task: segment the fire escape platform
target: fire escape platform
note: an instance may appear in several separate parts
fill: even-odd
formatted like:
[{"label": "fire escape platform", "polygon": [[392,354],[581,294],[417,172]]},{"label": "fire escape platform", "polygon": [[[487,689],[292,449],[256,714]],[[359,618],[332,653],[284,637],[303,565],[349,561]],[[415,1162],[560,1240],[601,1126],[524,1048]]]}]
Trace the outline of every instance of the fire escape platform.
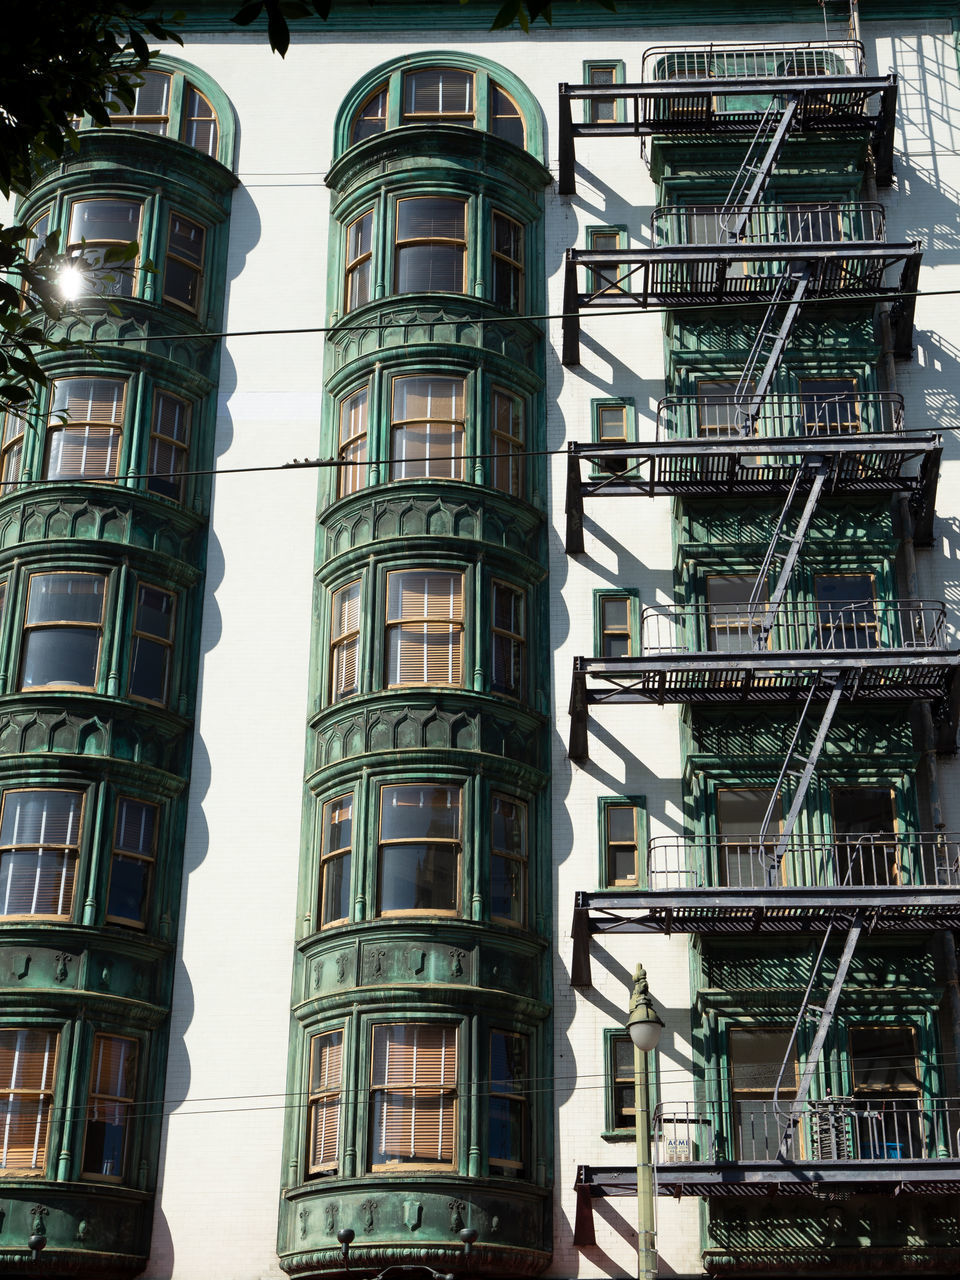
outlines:
[{"label": "fire escape platform", "polygon": [[[836,303],[891,299],[895,354],[905,359],[911,355],[915,297],[922,253],[916,242],[777,242],[762,244],[748,243],[712,245],[687,244],[650,248],[597,250],[567,249],[564,286],[562,362],[566,367],[580,364],[580,314],[585,308],[643,310],[649,307],[714,306],[750,302],[767,305],[775,296],[782,277],[809,264],[812,268],[806,300],[828,299]],[[581,291],[577,274],[581,269],[591,273],[594,287]],[[897,283],[884,283],[888,269],[901,266]]]},{"label": "fire escape platform", "polygon": [[[774,1194],[789,1195],[816,1195],[822,1191],[841,1190],[872,1194],[956,1194],[960,1187],[960,1158],[834,1160],[796,1162],[769,1160],[716,1163],[685,1161],[655,1163],[655,1184],[659,1196],[745,1197]],[[592,1217],[593,1198],[637,1196],[637,1171],[635,1166],[578,1166],[576,1181],[578,1228],[581,1212]]]},{"label": "fire escape platform", "polygon": [[[566,549],[569,554],[583,553],[583,497],[674,496],[693,498],[781,498],[790,487],[798,464],[806,458],[825,457],[833,463],[826,496],[857,497],[908,491],[913,499],[916,544],[930,545],[943,438],[933,433],[909,437],[894,433],[851,432],[832,436],[700,438],[629,444],[569,444],[566,501]],[[582,459],[604,474],[583,476]]]},{"label": "fire escape platform", "polygon": [[[755,133],[772,97],[795,98],[800,102],[795,131],[840,134],[869,129],[878,184],[887,186],[892,180],[897,77],[892,74],[883,77],[806,75],[755,77],[700,77],[603,86],[561,84],[559,106],[559,193],[566,196],[576,193],[576,138],[585,137],[691,136],[738,139]],[[573,122],[572,102],[617,102],[621,119],[598,122]],[[737,98],[738,110],[725,110],[725,98]],[[873,99],[880,101],[876,113],[867,114],[866,106]],[[746,104],[747,97],[756,98],[755,109]]]}]

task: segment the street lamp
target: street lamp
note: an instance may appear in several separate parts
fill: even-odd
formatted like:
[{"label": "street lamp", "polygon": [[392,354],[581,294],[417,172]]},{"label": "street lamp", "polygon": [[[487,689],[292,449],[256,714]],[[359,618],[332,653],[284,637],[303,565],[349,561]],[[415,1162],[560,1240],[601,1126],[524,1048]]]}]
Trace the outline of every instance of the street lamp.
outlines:
[{"label": "street lamp", "polygon": [[647,1054],[657,1047],[664,1024],[653,1007],[644,968],[637,965],[626,1026],[634,1046],[635,1100],[635,1118],[637,1153],[638,1237],[638,1280],[656,1280],[658,1269],[656,1244],[654,1195],[647,1079]]}]

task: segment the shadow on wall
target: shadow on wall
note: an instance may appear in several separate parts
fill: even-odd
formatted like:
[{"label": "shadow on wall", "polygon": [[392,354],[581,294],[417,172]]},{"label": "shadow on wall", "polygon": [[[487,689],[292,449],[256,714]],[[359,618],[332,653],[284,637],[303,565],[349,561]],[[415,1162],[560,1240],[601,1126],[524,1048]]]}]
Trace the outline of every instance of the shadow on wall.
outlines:
[{"label": "shadow on wall", "polygon": [[[209,847],[209,831],[202,807],[212,778],[212,761],[198,728],[194,733],[182,877],[180,919],[164,1100],[158,1182],[150,1259],[143,1280],[171,1280],[175,1273],[175,1253],[173,1237],[163,1207],[165,1173],[170,1119],[190,1094],[191,1068],[185,1037],[195,1012],[193,985],[182,958],[182,936],[190,907],[190,878],[203,862]],[[221,544],[212,531],[217,482],[214,476],[211,499],[211,528],[207,548],[196,704],[196,725],[201,723],[205,659],[219,644],[222,634],[222,620],[215,593],[224,576],[225,563]],[[260,222],[253,202],[242,186],[235,191],[231,213],[228,276],[223,314],[229,315],[230,284],[242,271],[247,255],[260,239]],[[233,423],[227,406],[236,385],[236,368],[226,349],[222,347],[216,410],[213,466],[228,452],[234,437]]]}]

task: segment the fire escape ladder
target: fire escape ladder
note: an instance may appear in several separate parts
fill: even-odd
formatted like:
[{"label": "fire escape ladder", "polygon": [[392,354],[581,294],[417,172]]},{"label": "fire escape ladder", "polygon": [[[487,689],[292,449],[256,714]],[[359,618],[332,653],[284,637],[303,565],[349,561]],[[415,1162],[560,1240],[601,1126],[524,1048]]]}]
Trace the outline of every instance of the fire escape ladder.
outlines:
[{"label": "fire escape ladder", "polygon": [[[734,393],[740,416],[742,433],[746,436],[752,435],[764,400],[781,361],[791,332],[796,322],[802,302],[812,279],[814,265],[810,262],[801,260],[792,264],[779,280],[754,341]],[[754,379],[762,360],[762,369],[754,386]],[[779,313],[785,302],[786,306],[777,324]]]},{"label": "fire escape ladder", "polygon": [[774,167],[793,123],[799,106],[798,98],[791,95],[782,111],[778,101],[774,99],[767,108],[747,151],[724,203],[725,212],[721,215],[720,225],[729,240],[735,242],[740,239],[754,206],[759,203],[770,181]]},{"label": "fire escape ladder", "polygon": [[789,1159],[794,1137],[833,1018],[855,949],[865,924],[864,913],[858,911],[851,920],[846,939],[827,997],[822,1007],[815,1010],[811,1009],[810,996],[816,979],[821,971],[832,926],[828,926],[793,1028],[793,1032],[774,1092],[774,1102],[776,1106],[780,1083],[793,1050],[800,1024],[808,1011],[818,1013],[818,1023],[803,1069],[795,1096],[790,1102],[785,1129],[781,1139],[778,1155],[780,1159]]},{"label": "fire escape ladder", "polygon": [[[797,464],[796,471],[749,598],[748,611],[751,621],[756,617],[760,617],[753,647],[758,651],[765,649],[777,615],[831,468],[827,459],[820,455],[812,455]],[[785,551],[779,549],[801,482],[812,477],[802,511],[792,534],[787,536]],[[774,559],[779,556],[782,561],[776,584],[764,608],[762,600],[769,570]]]}]

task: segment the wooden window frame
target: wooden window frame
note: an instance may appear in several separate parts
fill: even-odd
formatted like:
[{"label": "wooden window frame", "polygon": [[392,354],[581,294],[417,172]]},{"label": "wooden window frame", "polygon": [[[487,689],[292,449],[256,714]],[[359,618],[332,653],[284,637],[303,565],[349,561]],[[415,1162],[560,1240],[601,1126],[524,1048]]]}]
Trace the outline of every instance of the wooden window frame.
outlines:
[{"label": "wooden window frame", "polygon": [[[640,625],[640,603],[639,590],[635,588],[623,588],[616,590],[597,588],[594,592],[594,651],[598,657],[615,657],[607,651],[607,636],[627,636],[628,644],[627,656],[638,656],[641,648]],[[605,605],[612,601],[626,601],[628,622],[626,631],[608,626],[605,617]]]},{"label": "wooden window frame", "polygon": [[[307,1173],[310,1177],[335,1175],[339,1172],[340,1128],[342,1113],[343,1072],[345,1063],[345,1026],[339,1026],[316,1032],[310,1036],[308,1060],[308,1114]],[[337,1036],[337,1044],[328,1046],[336,1052],[323,1054],[324,1041],[331,1042]],[[332,1139],[327,1135],[332,1126]]]},{"label": "wooden window frame", "polygon": [[[527,803],[514,796],[494,791],[491,796],[490,852],[491,900],[491,921],[514,928],[524,929],[528,927],[529,811]],[[519,854],[514,848],[497,848],[494,814],[498,803],[512,805],[517,811],[520,821],[521,837]],[[519,904],[517,917],[497,914],[493,908],[495,868],[499,862],[503,864],[504,880],[515,886],[511,899]]]},{"label": "wooden window frame", "polygon": [[[347,314],[370,301],[373,295],[372,286],[374,211],[372,206],[351,221],[345,229],[344,254],[345,265],[344,274],[344,290],[343,311]],[[360,235],[362,246],[363,223],[367,223],[367,234],[369,247],[364,251],[358,251],[353,246],[355,233]],[[366,280],[366,297],[360,300],[355,299],[357,281],[362,278],[361,274],[364,267],[367,267]]]},{"label": "wooden window frame", "polygon": [[[464,480],[464,453],[466,437],[466,378],[440,373],[423,372],[414,374],[400,374],[392,377],[391,388],[390,450],[389,475],[391,481],[433,479]],[[432,413],[426,416],[401,418],[397,416],[398,392],[402,384],[416,381],[445,382],[455,387],[449,409],[455,409],[458,398],[462,416],[444,416]],[[424,435],[424,449],[422,457],[406,458],[406,433],[418,431]],[[446,444],[435,445],[431,437],[434,428],[449,438]],[[403,457],[398,448],[398,441],[403,443]]]},{"label": "wooden window frame", "polygon": [[[206,252],[207,228],[201,223],[176,210],[170,210],[168,217],[167,250],[163,278],[162,299],[192,314],[198,314],[201,310]],[[191,260],[181,251],[171,247],[174,227],[174,219],[180,219],[200,232],[199,251],[197,260]],[[174,262],[193,275],[196,301],[193,303],[167,291],[167,284],[169,262]]]},{"label": "wooden window frame", "polygon": [[23,412],[9,408],[3,415],[2,440],[0,440],[0,495],[15,492],[19,487],[23,461],[26,421]]},{"label": "wooden window frame", "polygon": [[[385,683],[388,688],[427,686],[464,687],[465,596],[465,576],[462,570],[412,567],[389,571],[386,576]],[[421,574],[427,583],[427,589],[423,594],[424,610],[420,615],[404,617],[403,588],[398,599],[399,613],[395,618],[391,616],[392,583],[405,575],[412,578]],[[429,579],[442,577],[448,580],[451,604],[449,613],[431,612]],[[430,647],[444,632],[446,636],[448,679],[429,678],[432,665]],[[412,659],[405,652],[405,645],[422,654],[422,679],[402,679]]]},{"label": "wooden window frame", "polygon": [[[387,130],[388,124],[389,100],[389,81],[384,81],[370,92],[357,109],[351,121],[350,132],[350,145],[352,146],[371,137],[377,136]],[[367,107],[382,96],[382,111],[376,115],[367,116],[363,114]],[[362,120],[364,123],[373,122],[379,122],[379,127],[369,128],[362,138],[358,138],[357,133]]]},{"label": "wooden window frame", "polygon": [[[704,421],[705,410],[722,408],[719,403],[712,405],[702,397],[727,397],[731,402],[729,409],[733,407],[732,403],[735,390],[738,384],[737,377],[729,378],[698,378],[695,385],[696,405],[696,436],[705,439],[720,439],[739,438],[741,434],[739,426],[736,422],[714,423]],[[748,386],[746,394],[752,394],[755,385],[752,381]],[[709,388],[719,388],[715,392]],[[758,428],[754,426],[754,435]]]},{"label": "wooden window frame", "polygon": [[[491,301],[496,305],[515,314],[523,314],[525,310],[525,227],[521,222],[498,209],[492,209],[490,226],[492,267],[491,292]],[[519,250],[519,258],[514,258],[504,252],[497,249],[497,238],[498,220],[509,223],[517,235]],[[498,298],[497,281],[504,272],[511,283],[508,292],[515,302],[501,302]]]},{"label": "wooden window frame", "polygon": [[[81,1173],[83,1179],[120,1183],[124,1181],[130,1148],[131,1131],[135,1122],[133,1112],[136,1105],[140,1044],[136,1038],[99,1032],[94,1035],[91,1053],[91,1066],[88,1090]],[[123,1126],[121,1166],[118,1172],[94,1171],[87,1168],[89,1142],[91,1125],[97,1121],[97,1113],[100,1106],[106,1111],[113,1110],[115,1114],[126,1113]],[[132,1071],[133,1080],[127,1093],[113,1093],[95,1089],[98,1057],[98,1048],[106,1042],[120,1042],[134,1047],[131,1056],[124,1064],[125,1068]]]},{"label": "wooden window frame", "polygon": [[[588,249],[592,251],[602,251],[612,249],[619,252],[629,246],[627,226],[617,226],[594,226],[586,228],[586,240]],[[631,293],[629,275],[621,277],[619,271],[615,280],[604,276],[596,269],[588,270],[587,291],[596,296],[611,294],[620,295]],[[616,243],[607,245],[599,242],[607,239],[613,239]]]},{"label": "wooden window frame", "polygon": [[[456,918],[461,915],[463,861],[464,789],[461,782],[439,780],[411,780],[380,784],[378,797],[377,876],[376,914],[378,918],[429,916]],[[386,862],[392,851],[417,845],[429,846],[443,858],[448,868],[453,870],[453,907],[384,907],[383,879]],[[457,795],[457,834],[453,836],[437,836],[427,831],[419,834],[385,839],[383,832],[383,815],[387,802],[387,792],[405,790],[445,790]]]},{"label": "wooden window frame", "polygon": [[[631,890],[646,886],[647,851],[649,839],[646,797],[637,795],[599,797],[598,808],[600,843],[600,883],[603,888]],[[625,809],[632,811],[633,817],[634,839],[630,841],[614,839],[611,833],[610,812]],[[613,875],[615,852],[626,848],[634,848],[635,873],[625,878]]]},{"label": "wooden window frame", "polygon": [[[726,1033],[727,1047],[727,1073],[729,1084],[731,1111],[731,1135],[734,1145],[734,1160],[774,1159],[774,1155],[768,1154],[757,1156],[755,1151],[745,1156],[743,1152],[743,1129],[738,1112],[739,1101],[772,1102],[773,1089],[770,1085],[738,1086],[736,1082],[736,1060],[733,1047],[737,1037],[766,1034],[773,1032],[784,1034],[788,1039],[793,1029],[791,1023],[759,1023],[749,1026],[736,1026],[728,1025]],[[796,1094],[800,1078],[800,1045],[795,1040],[792,1047],[794,1071],[793,1083],[789,1084],[786,1072],[780,1086],[780,1098],[787,1103]],[[801,1125],[797,1130],[795,1159],[803,1159],[802,1141],[803,1135]],[[779,1126],[770,1127],[765,1121],[764,1137],[776,1134],[779,1146]],[[779,1064],[765,1064],[773,1066],[776,1071]]]},{"label": "wooden window frame", "polygon": [[[458,1166],[459,1108],[460,1025],[451,1021],[373,1023],[370,1032],[370,1147],[368,1169],[372,1172],[393,1172],[404,1174],[416,1170],[456,1170]],[[450,1149],[450,1158],[424,1159],[414,1149],[411,1159],[377,1160],[376,1133],[385,1131],[386,1125],[378,1121],[387,1093],[409,1100],[412,1146],[417,1146],[418,1099],[426,1105],[426,1128],[432,1128],[429,1103],[435,1099],[441,1107],[436,1129],[442,1145],[445,1135]],[[412,1045],[402,1047],[412,1050],[413,1070],[407,1074],[404,1081],[377,1080],[377,1049],[378,1033],[389,1034],[389,1029],[417,1030],[421,1028],[444,1033],[440,1045],[429,1047],[432,1054],[440,1059],[440,1070],[429,1073],[424,1083],[417,1078],[417,1060],[420,1048],[416,1034]],[[447,1035],[452,1033],[452,1073],[446,1071]]]},{"label": "wooden window frame", "polygon": [[[362,580],[359,576],[345,583],[331,593],[331,616],[329,675],[329,700],[331,704],[360,692],[360,654],[361,632]],[[344,687],[344,672],[349,669],[348,663],[352,655],[354,678],[352,688]],[[351,625],[351,610],[355,616]]]},{"label": "wooden window frame", "polygon": [[[440,64],[412,68],[402,73],[400,87],[400,125],[432,123],[444,123],[467,124],[475,128],[477,108],[477,93],[476,74],[464,68]],[[469,86],[468,100],[470,108],[466,111],[446,111],[441,107],[436,111],[430,112],[420,111],[412,112],[407,110],[407,82],[412,77],[437,72],[449,72],[462,77]]]},{"label": "wooden window frame", "polygon": [[[523,113],[514,98],[504,87],[491,77],[488,81],[487,91],[488,101],[488,131],[494,136],[513,143],[525,149],[527,132],[525,119]],[[519,144],[507,137],[507,130],[503,128],[498,129],[495,123],[499,120],[519,120],[522,138]],[[515,114],[497,113],[495,109],[496,103],[496,96],[499,92],[513,108]]]},{"label": "wooden window frame", "polygon": [[[355,797],[353,792],[344,792],[328,800],[322,805],[320,815],[321,828],[320,843],[319,889],[319,927],[323,929],[348,922],[351,914],[349,901],[346,915],[327,918],[329,895],[328,889],[333,867],[346,879],[349,900],[352,869],[353,827],[354,819]],[[329,819],[337,808],[342,812],[345,807],[349,810],[350,840],[347,845],[331,847],[328,841],[328,834],[334,824]],[[336,866],[345,862],[346,867]],[[338,825],[345,824],[343,818]]]},{"label": "wooden window frame", "polygon": [[[68,375],[54,380],[51,391],[50,408],[47,416],[45,453],[42,479],[49,481],[85,483],[112,484],[116,481],[122,452],[128,404],[129,380],[112,376],[102,377],[94,375]],[[68,417],[70,397],[67,383],[100,382],[122,390],[118,401],[114,393],[114,404],[120,403],[111,418],[98,418],[91,416],[75,419]],[[110,446],[106,461],[112,460],[112,468],[102,474],[88,474],[86,464],[87,441],[92,428],[95,440],[97,432],[107,432]],[[64,471],[63,450],[70,449],[70,455],[77,450],[84,462],[78,471]],[[55,469],[52,464],[55,441],[62,458]],[[56,402],[65,391],[67,408],[56,408]],[[79,436],[83,442],[78,445],[70,443],[68,437]],[[92,414],[96,411],[91,407],[88,414]],[[62,436],[65,443],[59,443]]]},{"label": "wooden window frame", "polygon": [[[0,1147],[0,1177],[31,1178],[44,1178],[49,1154],[50,1120],[56,1089],[57,1074],[59,1062],[60,1034],[58,1028],[33,1024],[0,1028],[0,1050],[13,1054],[14,1060],[9,1081],[0,1076],[0,1088],[5,1100],[5,1114],[0,1121],[3,1137]],[[8,1166],[10,1120],[20,1100],[30,1105],[30,1114],[35,1114],[33,1152],[33,1159],[28,1166]],[[32,1034],[48,1036],[41,1078],[32,1088],[14,1084],[24,1051],[22,1038]],[[9,1036],[16,1037],[16,1047],[11,1050],[2,1043]]]},{"label": "wooden window frame", "polygon": [[[525,405],[522,397],[495,385],[491,390],[492,488],[514,497],[523,497],[525,489]],[[509,420],[511,428],[519,423],[519,433],[501,429],[499,407],[504,402],[509,402]]]},{"label": "wooden window frame", "polygon": [[[488,1171],[490,1175],[523,1179],[529,1178],[530,1151],[531,1144],[529,1083],[530,1073],[530,1035],[498,1029],[490,1029],[488,1050]],[[515,1107],[519,1109],[521,1144],[520,1160],[502,1156],[495,1157],[492,1153],[493,1108],[497,1101],[506,1105],[511,1114]],[[494,1037],[515,1041],[520,1046],[521,1074],[510,1079],[494,1075]]]},{"label": "wooden window frame", "polygon": [[[736,851],[734,856],[740,858],[744,849],[756,849],[759,857],[759,846],[732,833],[724,833],[721,811],[721,797],[755,793],[769,798],[773,792],[773,784],[760,784],[754,785],[722,785],[715,788],[713,798],[716,828],[716,868],[708,868],[711,880],[715,879],[719,886],[739,888],[766,888],[766,879],[758,875],[756,884],[744,885],[741,878],[734,883],[730,874],[729,852]],[[781,790],[763,846],[767,854],[772,853],[778,843],[783,823],[785,794]],[[779,883],[787,885],[791,856],[788,852],[781,861],[779,869]]]},{"label": "wooden window frame", "polygon": [[[812,610],[816,624],[818,643],[823,645],[823,652],[874,653],[882,646],[881,619],[879,608],[877,573],[869,569],[813,573]],[[820,601],[818,594],[818,584],[827,579],[837,581],[843,579],[866,579],[870,586],[870,597],[862,599],[862,606],[859,611],[850,611],[849,622],[841,620],[839,624],[842,635],[852,633],[855,638],[873,636],[873,643],[855,644],[851,646],[845,643],[840,647],[833,646],[828,650],[825,643],[836,633],[837,623],[830,620],[839,611],[829,612],[831,606],[829,601]],[[854,599],[850,603],[861,604],[861,599]],[[821,609],[826,613],[826,618],[821,619]]]},{"label": "wooden window frame", "polygon": [[[861,393],[858,378],[849,376],[816,377],[799,378],[799,392],[804,433],[809,436],[830,435],[853,435],[862,431],[861,410]],[[845,398],[843,391],[838,391],[835,400],[838,411],[845,404],[849,404],[853,416],[842,423],[837,412],[834,426],[827,422],[825,431],[812,430],[816,425],[815,417],[831,402],[828,396],[809,388],[826,384],[842,384],[847,384],[850,394]],[[816,413],[813,421],[807,414],[812,409]],[[824,401],[823,405],[818,405],[818,399]]]},{"label": "wooden window frame", "polygon": [[[95,691],[98,685],[103,645],[104,618],[107,592],[109,584],[108,575],[70,569],[33,572],[28,578],[23,628],[21,643],[19,689],[23,692],[57,689],[64,690]],[[40,631],[68,628],[83,631],[95,630],[97,634],[97,650],[93,665],[93,678],[91,683],[81,685],[61,680],[40,684],[25,685],[24,677],[30,637]],[[30,621],[29,614],[34,583],[40,578],[81,577],[99,580],[102,584],[100,616],[96,622],[70,619]]]},{"label": "wooden window frame", "polygon": [[[168,136],[171,117],[174,73],[156,68],[145,68],[136,71],[135,76],[142,77],[149,75],[163,78],[168,82],[166,95],[167,107],[166,113],[145,113],[137,110],[139,96],[142,84],[136,84],[133,80],[136,96],[133,111],[127,112],[123,110],[110,114],[110,128],[145,132],[155,136]],[[150,124],[163,124],[160,131],[143,127]],[[122,109],[124,104],[118,99],[113,99]]]},{"label": "wooden window frame", "polygon": [[[33,878],[35,902],[43,866],[43,857],[52,855],[62,861],[55,875],[59,881],[59,911],[19,911],[7,912],[8,896],[0,903],[0,920],[31,920],[42,919],[68,921],[72,919],[77,887],[81,844],[83,839],[86,798],[85,791],[67,787],[13,787],[5,789],[0,797],[0,885],[9,896],[13,872],[8,878],[2,865],[5,857],[36,853],[35,865],[23,881]],[[7,844],[2,842],[4,819],[9,798],[30,795],[67,795],[79,799],[79,807],[73,811],[72,819],[75,823],[75,839],[71,842],[40,841],[28,842],[19,839]],[[17,881],[17,893],[23,892],[19,875]]]},{"label": "wooden window frame", "polygon": [[[110,874],[107,888],[105,920],[109,923],[114,923],[145,930],[150,909],[156,865],[158,835],[160,818],[160,805],[142,800],[137,797],[122,795],[117,800],[111,855]],[[140,917],[126,916],[110,911],[111,891],[116,865],[119,859],[142,864],[144,879],[143,907]],[[120,848],[120,835],[121,815],[125,804],[135,805],[153,812],[152,830],[148,850]]]},{"label": "wooden window frame", "polygon": [[[184,497],[184,473],[189,459],[192,409],[190,402],[164,389],[157,388],[154,393],[151,416],[148,459],[145,480],[146,490],[156,496],[161,496],[182,505]],[[180,406],[180,420],[183,424],[184,438],[181,440],[163,433],[161,405],[164,400]],[[171,470],[167,471],[159,470],[157,457],[162,449],[169,452]],[[163,488],[157,489],[155,482],[176,490],[175,494],[163,492]]]},{"label": "wooden window frame", "polygon": [[[342,398],[339,403],[337,498],[346,497],[366,487],[368,450],[368,424],[370,388],[365,384]],[[355,430],[353,402],[357,400],[360,430]]]},{"label": "wooden window frame", "polygon": [[[595,86],[599,84],[615,86],[625,83],[625,63],[620,59],[602,59],[594,61],[585,61],[583,65],[583,76],[585,85]],[[584,103],[584,124],[605,124],[622,123],[624,119],[624,99],[613,96],[609,99],[587,99]],[[606,73],[610,74],[610,80],[595,79],[595,76]],[[603,116],[602,108],[612,109],[610,116]]]},{"label": "wooden window frame", "polygon": [[[527,593],[516,585],[494,578],[491,582],[491,650],[490,687],[492,692],[500,696],[517,700],[524,700],[527,690]],[[520,629],[514,630],[498,625],[498,592],[511,596],[514,607],[511,611],[514,622],[519,619]],[[514,682],[513,678],[498,680],[498,654],[505,650],[509,653],[511,660],[509,664],[511,673],[516,665],[519,670],[519,678]]]},{"label": "wooden window frame", "polygon": [[[759,632],[759,623],[752,620],[759,618],[766,604],[769,593],[765,586],[764,595],[758,600],[757,614],[746,615],[747,600],[732,604],[711,600],[711,583],[722,581],[727,582],[736,579],[748,584],[755,579],[755,574],[749,569],[741,573],[707,573],[704,577],[704,609],[705,647],[707,652],[746,654],[757,652],[752,644]],[[722,638],[739,637],[739,648],[725,649],[721,647]],[[773,642],[773,630],[766,636],[765,649],[771,649]],[[729,612],[732,607],[741,611],[736,613]]]},{"label": "wooden window frame", "polygon": [[[209,98],[191,82],[185,80],[183,91],[182,122],[180,132],[181,140],[187,145],[204,154],[216,159],[218,154],[220,137],[220,123],[218,115]],[[200,126],[212,124],[209,146],[201,147],[197,141],[197,135]],[[209,116],[201,115],[192,110],[195,98],[209,109]],[[194,136],[190,137],[192,131]]]},{"label": "wooden window frame", "polygon": [[[604,1128],[600,1137],[609,1142],[636,1142],[635,1123],[628,1126],[617,1123],[619,1118],[636,1115],[635,1096],[636,1072],[634,1046],[627,1032],[620,1026],[603,1028],[603,1042],[605,1075],[604,1104]],[[660,1095],[660,1067],[658,1050],[646,1053],[646,1076],[648,1115],[653,1116]],[[617,1067],[617,1045],[627,1046],[627,1068]],[[624,1094],[632,1094],[633,1106],[628,1106],[625,1100],[621,1102]]]},{"label": "wooden window frame", "polygon": [[[174,662],[178,600],[176,593],[151,583],[137,580],[133,604],[128,689],[128,696],[135,701],[163,707],[169,704]],[[138,657],[142,645],[147,653],[150,646],[157,646],[162,658],[163,682],[161,697],[152,697],[142,693],[134,692],[134,683],[137,677]],[[145,630],[140,620],[141,600],[145,592],[154,592],[170,601],[168,635],[163,635]]]},{"label": "wooden window frame", "polygon": [[[469,292],[467,251],[470,237],[470,217],[469,202],[465,197],[444,193],[434,194],[424,193],[419,195],[396,198],[396,219],[394,233],[394,292],[398,294],[415,293],[419,291],[400,289],[401,255],[405,249],[422,247],[459,248],[461,267],[461,285],[459,289],[445,290],[436,290],[436,292],[450,292],[461,296]],[[400,239],[400,209],[402,205],[417,200],[444,200],[463,207],[463,237],[443,236],[414,236]]]},{"label": "wooden window frame", "polygon": [[[96,296],[137,297],[139,280],[139,252],[131,267],[123,262],[115,264],[97,262],[89,255],[101,252],[106,254],[113,250],[135,242],[142,246],[142,233],[144,218],[144,201],[126,196],[85,196],[71,200],[67,212],[67,243],[64,252],[73,259],[82,255],[86,262],[91,281],[96,287],[83,287],[78,296],[92,295]],[[127,240],[100,237],[96,239],[82,238],[76,241],[70,236],[75,208],[87,204],[105,204],[118,203],[139,207],[139,214],[135,234]],[[107,277],[112,273],[117,277],[113,282],[105,281],[97,284],[97,275],[105,266]]]}]

